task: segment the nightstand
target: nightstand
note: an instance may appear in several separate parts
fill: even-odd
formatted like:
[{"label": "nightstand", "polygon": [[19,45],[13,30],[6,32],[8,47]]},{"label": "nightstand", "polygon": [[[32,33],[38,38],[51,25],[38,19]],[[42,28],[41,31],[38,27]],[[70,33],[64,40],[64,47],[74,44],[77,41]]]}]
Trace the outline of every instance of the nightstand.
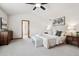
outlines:
[{"label": "nightstand", "polygon": [[77,36],[66,36],[66,43],[69,44],[75,45],[79,47],[79,37]]}]

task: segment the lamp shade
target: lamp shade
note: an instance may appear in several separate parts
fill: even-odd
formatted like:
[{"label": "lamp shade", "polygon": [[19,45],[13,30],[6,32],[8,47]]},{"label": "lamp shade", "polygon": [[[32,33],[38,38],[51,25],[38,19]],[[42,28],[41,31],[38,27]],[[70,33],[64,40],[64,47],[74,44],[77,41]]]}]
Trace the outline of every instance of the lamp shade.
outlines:
[{"label": "lamp shade", "polygon": [[76,30],[75,25],[71,25],[67,27],[67,34],[73,36],[75,36]]},{"label": "lamp shade", "polygon": [[46,29],[49,30],[53,29],[52,28],[52,25],[50,24],[49,24]]},{"label": "lamp shade", "polygon": [[68,28],[66,29],[71,30],[75,30],[75,26],[68,26]]}]

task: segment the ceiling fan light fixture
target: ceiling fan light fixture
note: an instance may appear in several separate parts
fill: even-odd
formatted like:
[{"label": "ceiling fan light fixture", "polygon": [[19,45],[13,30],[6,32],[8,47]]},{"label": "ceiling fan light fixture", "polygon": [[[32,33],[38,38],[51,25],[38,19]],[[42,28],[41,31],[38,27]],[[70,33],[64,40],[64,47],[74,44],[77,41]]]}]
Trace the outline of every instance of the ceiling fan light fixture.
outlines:
[{"label": "ceiling fan light fixture", "polygon": [[36,7],[40,7],[42,5],[40,3],[36,3]]},{"label": "ceiling fan light fixture", "polygon": [[40,9],[46,10],[46,8],[42,5],[48,4],[46,3],[28,3],[26,4],[34,5],[33,11],[34,10],[38,8],[42,8]]}]

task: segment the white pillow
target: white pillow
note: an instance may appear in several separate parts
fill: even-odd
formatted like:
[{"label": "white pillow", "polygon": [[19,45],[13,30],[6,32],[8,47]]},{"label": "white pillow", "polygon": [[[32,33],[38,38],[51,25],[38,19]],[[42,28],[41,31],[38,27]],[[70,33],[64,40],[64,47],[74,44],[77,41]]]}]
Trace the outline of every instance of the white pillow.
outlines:
[{"label": "white pillow", "polygon": [[58,30],[53,30],[52,33],[52,35],[56,35],[56,31]]}]

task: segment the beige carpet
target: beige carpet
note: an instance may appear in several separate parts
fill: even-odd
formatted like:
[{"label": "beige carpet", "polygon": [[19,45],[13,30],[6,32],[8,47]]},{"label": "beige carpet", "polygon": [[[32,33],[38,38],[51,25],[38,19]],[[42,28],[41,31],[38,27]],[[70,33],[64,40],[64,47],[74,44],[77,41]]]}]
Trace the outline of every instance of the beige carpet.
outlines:
[{"label": "beige carpet", "polygon": [[4,56],[79,56],[79,48],[75,46],[69,45],[65,45],[54,47],[56,48],[47,49],[43,47],[41,47],[35,48],[33,44],[32,43],[31,39],[27,40],[21,39],[17,39],[19,40],[13,40],[9,45],[1,46],[0,47],[0,57],[1,55]]}]

